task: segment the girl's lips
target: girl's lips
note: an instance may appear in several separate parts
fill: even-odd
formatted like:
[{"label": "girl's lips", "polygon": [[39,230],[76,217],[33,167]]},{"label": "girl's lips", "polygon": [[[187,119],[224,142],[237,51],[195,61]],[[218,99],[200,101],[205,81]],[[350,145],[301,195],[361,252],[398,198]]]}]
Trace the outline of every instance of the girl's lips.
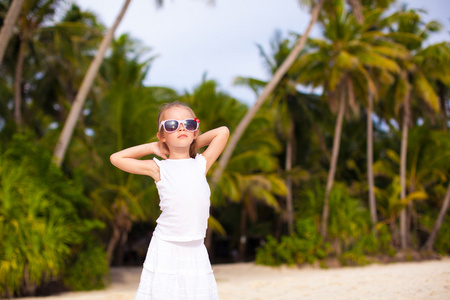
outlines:
[{"label": "girl's lips", "polygon": [[177,137],[180,138],[185,138],[188,136],[184,134],[181,135]]}]

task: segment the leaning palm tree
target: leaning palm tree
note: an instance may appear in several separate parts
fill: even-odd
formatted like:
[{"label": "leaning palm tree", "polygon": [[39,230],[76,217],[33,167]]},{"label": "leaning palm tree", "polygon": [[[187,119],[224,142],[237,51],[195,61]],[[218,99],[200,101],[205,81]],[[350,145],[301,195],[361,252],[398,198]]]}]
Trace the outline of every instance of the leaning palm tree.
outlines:
[{"label": "leaning palm tree", "polygon": [[242,119],[236,129],[233,133],[227,145],[218,162],[218,166],[213,175],[212,180],[213,184],[218,182],[236,147],[240,139],[251,121],[268,96],[271,94],[281,79],[295,61],[305,45],[310,32],[313,26],[317,20],[321,9],[325,1],[326,0],[318,0],[312,10],[310,22],[304,34],[298,40],[291,52],[278,69],[257,98],[256,102],[248,111]]},{"label": "leaning palm tree", "polygon": [[[85,101],[102,62],[107,49],[113,39],[115,31],[120,23],[131,1],[132,0],[125,0],[121,10],[112,27],[108,31],[104,37],[90,66],[83,80],[65,123],[61,134],[55,148],[53,156],[53,162],[60,166],[61,166],[63,160],[69,143]],[[162,5],[164,1],[162,0],[155,0],[158,6]]]},{"label": "leaning palm tree", "polygon": [[131,1],[132,0],[125,0],[121,10],[112,27],[108,31],[103,39],[93,60],[82,82],[74,102],[72,105],[70,112],[67,118],[53,154],[53,161],[59,166],[61,166],[64,157],[70,140],[82,109],[85,101],[92,85],[103,60],[105,54],[114,37],[115,31],[122,19]]},{"label": "leaning palm tree", "polygon": [[[324,4],[328,2],[331,7],[334,5],[332,0],[307,1],[309,5],[315,4],[311,12],[311,19],[303,35],[300,36],[297,41],[291,52],[280,66],[257,98],[255,104],[250,108],[233,133],[227,145],[218,162],[218,167],[214,173],[211,182],[216,183],[219,181],[223,171],[228,163],[235,149],[238,142],[254,116],[266,99],[273,91],[279,82],[295,61],[304,47],[308,38],[310,31],[318,19],[321,10]],[[347,0],[357,18],[358,22],[362,23],[363,20],[360,0]]]},{"label": "leaning palm tree", "polygon": [[[286,141],[285,152],[285,167],[287,192],[286,197],[286,216],[289,234],[294,231],[294,215],[292,185],[292,176],[291,176],[294,157],[295,139],[295,118],[293,114],[292,103],[303,100],[298,97],[299,94],[296,88],[294,76],[285,74],[275,89],[270,101],[276,112],[276,116],[275,120],[277,129],[282,139]],[[289,53],[291,49],[289,44],[289,40],[285,39],[281,39],[281,35],[277,32],[271,44],[272,55],[267,54],[259,44],[258,48],[270,73],[273,75]],[[249,86],[257,93],[260,88],[262,89],[267,83],[257,79],[251,78],[246,78],[238,77],[235,81],[236,84],[243,84]]]},{"label": "leaning palm tree", "polygon": [[[95,188],[88,193],[93,200],[97,216],[106,222],[111,233],[109,237],[107,248],[107,255],[108,263],[112,262],[116,249],[123,249],[122,245],[127,241],[129,232],[134,221],[155,221],[157,216],[156,191],[153,185],[146,184],[147,180],[138,176],[122,172],[114,168],[106,158],[111,154],[111,146],[115,151],[151,140],[157,130],[157,124],[149,123],[148,118],[156,119],[159,102],[153,95],[156,90],[143,87],[142,83],[153,57],[142,62],[141,47],[126,35],[122,35],[112,43],[111,54],[106,60],[99,71],[107,87],[103,97],[105,101],[95,102],[90,116],[91,120],[90,125],[96,134],[90,139],[93,146],[89,147],[88,143],[79,143],[84,150],[69,157],[70,161],[78,160],[78,164],[85,164],[95,160],[95,165],[85,176],[96,181]],[[117,258],[120,265],[121,250]],[[146,128],[149,130],[134,130],[137,128]],[[149,207],[155,208],[152,212]],[[129,49],[139,50],[134,52]]]},{"label": "leaning palm tree", "polygon": [[424,250],[429,250],[430,252],[433,248],[438,232],[442,225],[447,212],[450,206],[450,183],[449,183],[439,214],[433,227],[433,229],[428,238],[424,246],[423,247]]}]

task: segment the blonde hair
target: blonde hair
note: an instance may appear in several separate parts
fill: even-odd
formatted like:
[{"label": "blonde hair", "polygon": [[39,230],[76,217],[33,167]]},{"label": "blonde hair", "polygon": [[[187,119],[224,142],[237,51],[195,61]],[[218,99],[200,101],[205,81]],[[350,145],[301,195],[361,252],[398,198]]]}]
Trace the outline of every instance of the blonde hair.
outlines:
[{"label": "blonde hair", "polygon": [[[196,116],[193,110],[186,104],[178,101],[177,101],[172,102],[161,105],[157,120],[157,126],[159,126],[162,120],[165,111],[174,107],[181,107],[186,109],[191,113],[194,118],[196,118]],[[194,139],[194,140],[190,146],[189,152],[189,156],[194,159],[197,153],[196,148],[196,139]],[[159,135],[160,137],[164,136],[165,132],[163,127],[162,127],[158,129],[159,131]],[[167,143],[163,142],[164,147],[168,148]]]}]

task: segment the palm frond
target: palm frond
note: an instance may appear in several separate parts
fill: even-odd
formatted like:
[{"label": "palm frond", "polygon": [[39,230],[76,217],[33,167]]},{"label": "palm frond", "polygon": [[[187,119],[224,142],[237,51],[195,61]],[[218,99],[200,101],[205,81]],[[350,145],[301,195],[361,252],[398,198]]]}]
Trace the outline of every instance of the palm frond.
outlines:
[{"label": "palm frond", "polygon": [[439,98],[434,89],[426,78],[424,74],[422,72],[418,71],[414,74],[414,76],[413,85],[414,89],[417,93],[424,101],[424,102],[436,112],[440,110],[440,107]]},{"label": "palm frond", "polygon": [[385,69],[394,73],[398,73],[399,71],[399,67],[396,62],[390,59],[380,55],[373,52],[371,53],[366,53],[359,55],[359,60],[363,65],[376,68]]},{"label": "palm frond", "polygon": [[372,50],[376,53],[391,58],[406,59],[410,57],[410,52],[404,47],[400,45],[392,43],[385,43],[381,42],[381,45],[376,45],[372,46]]},{"label": "palm frond", "polygon": [[208,220],[208,228],[210,228],[213,232],[217,233],[222,236],[226,236],[226,232],[224,228],[217,219],[212,216],[210,216]]},{"label": "palm frond", "polygon": [[239,86],[247,86],[251,88],[256,95],[258,95],[263,88],[264,88],[267,83],[267,82],[258,79],[252,78],[240,77],[236,77],[233,82],[234,85]]}]

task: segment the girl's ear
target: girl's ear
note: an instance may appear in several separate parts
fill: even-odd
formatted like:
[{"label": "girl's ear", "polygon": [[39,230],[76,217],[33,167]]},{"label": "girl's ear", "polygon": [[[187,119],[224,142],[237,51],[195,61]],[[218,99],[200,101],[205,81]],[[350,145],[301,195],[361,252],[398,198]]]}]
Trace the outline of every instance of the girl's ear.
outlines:
[{"label": "girl's ear", "polygon": [[162,135],[160,135],[160,132],[157,132],[157,137],[160,142],[165,142],[164,134]]},{"label": "girl's ear", "polygon": [[199,134],[199,130],[196,130],[194,133],[194,140],[198,138]]}]

